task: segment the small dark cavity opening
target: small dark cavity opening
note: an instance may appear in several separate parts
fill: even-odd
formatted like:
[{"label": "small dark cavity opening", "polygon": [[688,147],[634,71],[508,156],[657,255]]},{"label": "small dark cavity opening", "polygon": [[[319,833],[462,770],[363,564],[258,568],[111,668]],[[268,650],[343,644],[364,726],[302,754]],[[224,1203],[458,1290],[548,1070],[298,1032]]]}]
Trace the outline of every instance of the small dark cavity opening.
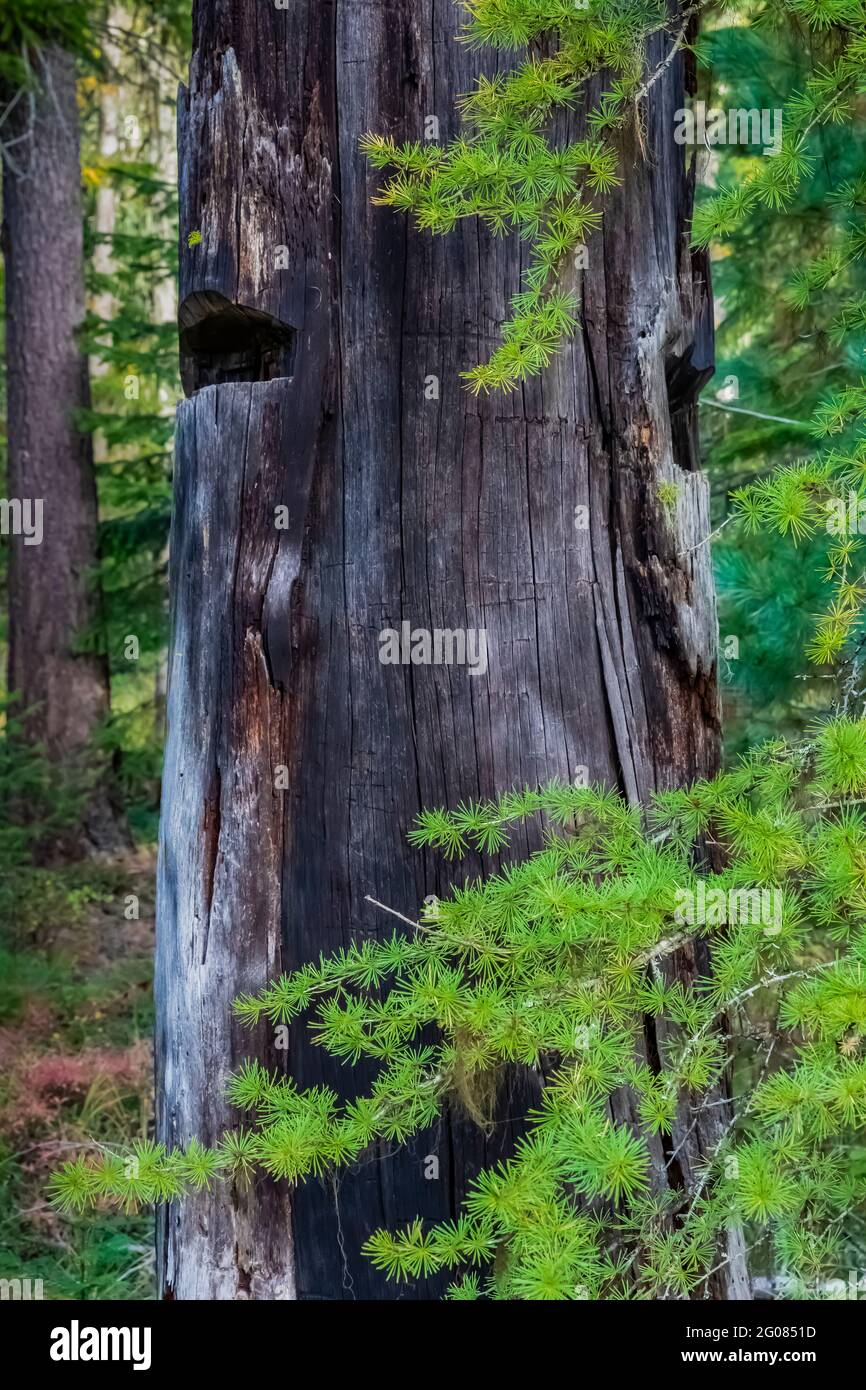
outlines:
[{"label": "small dark cavity opening", "polygon": [[707,381],[713,376],[714,364],[711,358],[707,360],[691,347],[686,353],[680,356],[672,354],[665,359],[665,371],[669,410],[672,415],[692,405],[696,400]]},{"label": "small dark cavity opening", "polygon": [[233,304],[219,295],[190,296],[182,307],[179,317],[181,372],[184,389],[187,396],[207,386],[241,382],[265,382],[293,375],[296,333],[294,329],[262,311]]},{"label": "small dark cavity opening", "polygon": [[693,348],[681,357],[671,353],[665,360],[665,371],[671,434],[673,462],[686,473],[698,472],[700,466],[700,454],[697,415],[691,408],[696,402],[700,392],[713,373],[712,363],[696,361]]},{"label": "small dark cavity opening", "polygon": [[684,353],[665,352],[665,371],[669,409],[672,417],[694,404],[703,388],[713,375],[715,368],[715,338],[714,315],[709,258],[707,251],[696,251],[691,253],[691,273],[694,290],[694,316],[692,341]]}]

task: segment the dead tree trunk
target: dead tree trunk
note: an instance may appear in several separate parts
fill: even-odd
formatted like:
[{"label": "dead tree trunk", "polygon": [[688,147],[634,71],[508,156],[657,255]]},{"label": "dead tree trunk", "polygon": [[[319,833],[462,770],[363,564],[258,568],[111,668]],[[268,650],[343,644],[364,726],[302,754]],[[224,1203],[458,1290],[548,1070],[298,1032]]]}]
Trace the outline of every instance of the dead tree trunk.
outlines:
[{"label": "dead tree trunk", "polygon": [[[225,1074],[250,1048],[306,1085],[325,1081],[345,1091],[348,1075],[296,1030],[287,1061],[272,1036],[242,1037],[228,1019],[231,997],[357,936],[391,931],[367,895],[413,916],[425,895],[446,889],[442,866],[408,849],[404,836],[418,810],[581,773],[623,789],[632,800],[715,770],[719,757],[716,622],[709,552],[708,486],[696,467],[695,396],[712,368],[711,302],[704,267],[687,250],[692,185],[672,132],[686,77],[679,55],[649,93],[644,159],[636,135],[623,140],[624,189],[611,199],[582,284],[584,331],[543,377],[512,396],[478,401],[461,389],[458,373],[494,345],[521,272],[521,248],[465,224],[445,240],[430,240],[370,201],[376,183],[357,146],[368,129],[423,139],[426,116],[438,116],[443,140],[455,132],[454,98],[473,84],[480,56],[454,41],[460,13],[450,4],[347,5],[299,0],[281,11],[253,0],[197,0],[190,87],[180,95],[181,356],[187,400],[180,411],[172,559],[173,625],[158,918],[159,1133],[169,1143],[213,1135],[233,1118],[219,1094]],[[291,1197],[263,1180],[252,1195],[222,1191],[174,1205],[162,1220],[159,1263],[166,1297],[392,1297],[357,1251],[376,1225],[453,1215],[470,1176],[510,1147],[514,1130],[506,1114],[490,1142],[453,1116],[408,1148],[331,1182],[310,1182]],[[490,664],[484,674],[456,666],[381,665],[379,635],[408,621],[414,629],[486,630]],[[670,1150],[655,1146],[656,1183],[687,1184],[713,1137],[683,1110]],[[661,504],[660,483],[676,484],[676,503]],[[438,1180],[424,1181],[426,1157],[438,1157]],[[515,852],[536,847],[530,830]]]},{"label": "dead tree trunk", "polygon": [[[8,436],[7,504],[41,523],[26,536],[10,524],[8,686],[19,698],[27,740],[41,744],[59,766],[90,758],[87,743],[109,710],[109,679],[106,658],[79,645],[98,619],[99,599],[94,574],[98,560],[97,501],[91,438],[77,429],[74,412],[90,404],[87,362],[75,338],[84,318],[84,266],[78,118],[74,60],[56,49],[33,54],[34,87],[5,98],[12,103],[1,138],[6,145],[3,184]],[[92,795],[83,820],[81,848],[110,849],[122,842],[118,822],[103,785]]]}]

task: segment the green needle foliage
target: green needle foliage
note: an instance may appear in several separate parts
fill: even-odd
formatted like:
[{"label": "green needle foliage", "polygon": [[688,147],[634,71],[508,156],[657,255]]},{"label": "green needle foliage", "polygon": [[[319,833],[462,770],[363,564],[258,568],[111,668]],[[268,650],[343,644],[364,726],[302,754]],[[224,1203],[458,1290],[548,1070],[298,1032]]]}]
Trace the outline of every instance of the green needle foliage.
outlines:
[{"label": "green needle foliage", "polygon": [[[161,760],[164,714],[156,697],[167,639],[166,564],[171,502],[171,449],[174,425],[173,406],[180,392],[177,370],[176,323],[153,323],[152,286],[176,273],[176,246],[170,235],[177,225],[174,193],[148,162],[117,157],[86,166],[93,190],[107,183],[115,190],[116,222],[114,233],[103,239],[111,251],[111,274],[89,269],[88,289],[109,299],[109,317],[89,312],[81,337],[82,345],[100,366],[92,381],[92,408],[78,413],[80,426],[95,435],[101,524],[99,580],[104,602],[99,629],[82,635],[81,643],[105,650],[112,679],[112,718],[100,737],[104,755],[111,758],[134,827],[139,834],[153,835]],[[135,659],[128,657],[128,638],[136,640]]]},{"label": "green needle foliage", "polygon": [[[830,588],[829,602],[817,622],[807,652],[817,665],[829,665],[858,649],[866,587],[861,534],[866,532],[866,381],[861,380],[826,394],[812,414],[810,434],[824,446],[811,456],[794,458],[767,477],[734,490],[734,507],[748,534],[774,533],[798,545],[823,542],[824,577]],[[784,0],[784,9],[819,35],[832,28],[835,57],[815,67],[801,88],[784,104],[782,145],[778,157],[754,161],[749,173],[697,208],[693,226],[694,245],[703,247],[732,236],[752,213],[789,212],[814,173],[819,151],[814,148],[814,138],[824,127],[849,123],[866,85],[866,9],[861,0]],[[831,345],[856,344],[866,325],[866,307],[861,284],[866,235],[862,222],[866,191],[862,171],[852,178],[841,169],[828,195],[835,213],[827,245],[790,275],[783,297],[789,311],[809,311],[814,332],[817,325]]]},{"label": "green needle foliage", "polygon": [[[252,1058],[225,1083],[244,1121],[211,1149],[194,1142],[173,1152],[153,1143],[68,1163],[52,1180],[53,1200],[72,1211],[112,1202],[127,1210],[263,1173],[297,1183],[355,1161],[378,1142],[400,1143],[433,1124],[445,1104],[457,1100],[483,1125],[507,1070],[527,1067],[545,1078],[542,1098],[510,1160],[479,1175],[455,1221],[370,1234],[365,1251],[385,1276],[406,1281],[448,1271],[454,1300],[701,1297],[737,1231],[750,1250],[761,1243],[792,1293],[824,1296],[843,1272],[864,1262],[851,1234],[866,1213],[862,1137],[866,1116],[866,720],[834,716],[799,743],[770,740],[713,780],[661,794],[642,812],[608,789],[553,785],[419,816],[410,840],[453,861],[472,853],[507,855],[511,831],[529,817],[544,818],[542,850],[428,904],[419,923],[383,942],[364,941],[305,966],[234,1005],[241,1022],[280,1025],[308,1012],[318,1043],[350,1067],[363,1058],[379,1065],[370,1091],[346,1102],[326,1086],[304,1091]],[[535,55],[512,73],[482,81],[464,104],[468,132],[445,149],[366,140],[373,163],[393,171],[381,197],[434,232],[448,232],[462,216],[479,216],[496,233],[516,226],[534,247],[529,276],[497,354],[467,375],[473,390],[508,389],[544,366],[574,317],[558,283],[565,260],[593,225],[593,202],[617,177],[604,133],[640,113],[646,36],[668,22],[662,7],[600,3],[583,13],[569,0],[471,0],[468,38],[507,50],[552,33],[560,43],[551,57]],[[814,164],[809,141],[816,128],[847,120],[864,80],[866,8],[861,0],[784,0],[785,12],[818,35],[833,34],[836,50],[786,106],[782,149],[700,208],[694,230],[700,246],[732,234],[748,213],[787,210]],[[840,488],[866,488],[866,383],[837,392],[816,413],[815,434],[834,440],[823,455],[791,464],[736,496],[747,523],[803,542]],[[857,181],[840,184],[835,242],[791,280],[789,309],[804,312],[818,298],[841,339],[866,323],[854,272],[865,244],[856,223],[864,196]],[[827,564],[836,592],[815,641],[822,661],[838,657],[855,632],[865,588],[856,559],[858,543],[847,535],[832,541]],[[600,65],[616,74],[592,119],[589,140],[562,149],[550,142],[549,122]],[[680,1189],[665,1181],[665,1164],[696,1123],[718,1117],[703,1167]],[[671,968],[679,951],[704,961],[708,946],[713,966],[685,985]],[[656,1022],[657,1055],[643,1048],[647,1016]],[[730,1113],[722,1091],[729,1076],[737,1093]]]},{"label": "green needle foliage", "polygon": [[[129,1210],[231,1177],[247,1183],[256,1169],[295,1182],[354,1161],[379,1139],[398,1143],[432,1124],[448,1097],[457,1097],[483,1123],[504,1068],[543,1068],[550,1081],[512,1160],[480,1174],[456,1223],[371,1234],[365,1250],[389,1278],[414,1279],[442,1269],[455,1272],[454,1298],[539,1299],[688,1296],[703,1287],[731,1226],[771,1236],[785,1275],[807,1284],[832,1277],[843,1262],[844,1217],[866,1205],[866,1186],[855,1165],[866,1113],[866,814],[866,722],[837,719],[823,725],[806,746],[770,742],[715,779],[656,796],[646,816],[609,791],[556,784],[418,818],[413,842],[454,857],[492,845],[505,850],[513,827],[539,814],[547,827],[542,851],[428,905],[414,931],[356,944],[236,1001],[243,1022],[281,1024],[309,1010],[318,1043],[350,1065],[363,1056],[380,1064],[371,1092],[347,1103],[323,1086],[305,1092],[252,1059],[228,1080],[228,1095],[248,1121],[212,1149],[138,1144],[131,1152],[69,1162],[52,1181],[59,1206],[79,1210],[108,1199]],[[659,1190],[657,1136],[674,1142],[719,1095],[717,1084],[729,1068],[762,1078],[720,1139],[692,1191]],[[700,939],[712,942],[714,971],[685,987],[663,969],[676,952]],[[646,1014],[662,1022],[658,1065],[643,1062],[639,1049]],[[640,1119],[635,1128],[611,1122],[611,1102],[630,1090]],[[715,873],[696,868],[695,848],[710,839],[723,851],[725,868]],[[751,1022],[749,1009],[759,1001],[776,1042]],[[683,902],[698,902],[701,885],[714,911],[684,913]],[[770,916],[754,910],[763,889],[778,906]]]},{"label": "green needle foliage", "polygon": [[[819,125],[808,138],[814,160],[783,217],[762,203],[712,253],[713,294],[723,309],[716,322],[716,379],[705,388],[701,418],[705,461],[714,493],[713,529],[729,517],[728,494],[766,477],[814,448],[808,419],[829,393],[860,382],[866,335],[851,328],[841,341],[830,333],[838,295],[829,290],[804,308],[793,305],[789,293],[793,270],[825,256],[852,219],[837,197],[840,188],[857,183],[866,161],[866,132],[858,120]],[[735,754],[770,736],[803,737],[813,720],[831,709],[839,691],[826,666],[791,662],[791,651],[802,652],[814,633],[815,618],[827,601],[827,533],[823,524],[812,538],[793,546],[768,527],[748,535],[742,525],[727,525],[713,545],[725,679],[725,741]],[[698,43],[698,93],[708,109],[734,106],[751,111],[774,111],[805,86],[814,68],[831,64],[839,55],[839,38],[832,29],[812,30],[785,9],[744,3],[740,23],[705,20]],[[749,176],[763,157],[738,144],[697,150],[697,177],[712,177],[712,187],[698,193],[699,201]],[[866,261],[852,263],[845,275],[845,295],[856,298],[866,290]]]},{"label": "green needle foliage", "polygon": [[0,14],[0,86],[7,92],[23,87],[32,87],[35,81],[31,61],[33,51],[52,44],[80,57],[93,60],[96,50],[90,19],[91,6],[87,0],[67,0],[61,4],[45,4],[43,0],[9,0]]},{"label": "green needle foliage", "polygon": [[[646,42],[651,35],[676,24],[663,0],[464,0],[467,19],[464,38],[471,44],[509,51],[546,39],[544,54],[533,53],[509,72],[480,77],[474,90],[459,101],[464,132],[445,147],[415,142],[399,145],[390,138],[370,133],[361,144],[375,169],[392,171],[375,202],[412,215],[421,229],[447,235],[463,217],[476,217],[497,237],[515,229],[532,248],[522,290],[514,297],[502,344],[487,362],[462,373],[472,392],[510,391],[548,366],[561,341],[577,330],[576,298],[559,285],[563,270],[602,220],[597,200],[619,183],[616,154],[604,136],[632,120],[640,122],[646,83]],[[578,106],[586,80],[603,72],[608,86],[587,117],[589,138],[569,143],[556,141],[555,116]]]}]

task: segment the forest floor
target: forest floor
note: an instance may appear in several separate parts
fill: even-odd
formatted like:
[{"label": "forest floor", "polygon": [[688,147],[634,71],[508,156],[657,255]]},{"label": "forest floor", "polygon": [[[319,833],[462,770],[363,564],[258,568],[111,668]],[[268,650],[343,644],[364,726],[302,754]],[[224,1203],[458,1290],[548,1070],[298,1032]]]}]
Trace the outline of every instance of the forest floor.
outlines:
[{"label": "forest floor", "polygon": [[15,933],[0,936],[0,1279],[41,1279],[45,1299],[147,1299],[153,1297],[152,1215],[104,1213],[82,1219],[58,1214],[47,1201],[46,1182],[61,1161],[92,1146],[147,1136],[152,1117],[152,964],[154,917],[155,851],[149,847],[107,863],[33,872],[14,907]]}]

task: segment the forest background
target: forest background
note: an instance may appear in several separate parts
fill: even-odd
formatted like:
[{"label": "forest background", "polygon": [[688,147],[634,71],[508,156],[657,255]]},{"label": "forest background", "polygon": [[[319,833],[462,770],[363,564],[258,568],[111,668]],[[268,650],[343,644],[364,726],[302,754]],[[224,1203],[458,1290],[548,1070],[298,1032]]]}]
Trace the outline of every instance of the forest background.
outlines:
[{"label": "forest background", "polygon": [[[14,691],[3,692],[0,749],[0,1274],[43,1280],[52,1297],[137,1299],[153,1297],[152,1218],[148,1215],[60,1216],[45,1200],[45,1178],[69,1152],[152,1133],[151,992],[155,849],[164,725],[167,633],[167,564],[174,406],[182,394],[177,369],[176,301],[177,219],[174,102],[188,59],[189,17],[183,0],[161,0],[156,4],[95,4],[82,9],[76,53],[88,305],[81,340],[89,360],[92,401],[76,423],[92,436],[99,502],[98,618],[79,634],[80,646],[108,662],[111,708],[95,734],[91,758],[63,765],[12,737],[22,713]],[[820,303],[803,310],[788,293],[792,272],[821,253],[841,215],[829,192],[864,167],[862,127],[824,125],[814,134],[818,159],[785,217],[760,209],[713,254],[718,369],[702,395],[704,465],[712,479],[727,759],[769,735],[799,736],[830,708],[838,692],[827,668],[810,666],[803,654],[825,599],[821,539],[791,547],[774,534],[752,534],[729,519],[731,492],[809,451],[809,416],[824,396],[859,381],[866,337],[855,329],[840,342],[829,333]],[[777,109],[815,67],[818,38],[786,18],[744,27],[737,7],[708,20],[700,47],[699,96],[708,104]],[[98,854],[76,852],[75,833],[94,767],[108,766],[122,806],[123,842]],[[700,197],[745,174],[760,152],[721,145],[696,152]],[[6,671],[7,545],[0,543],[0,667]],[[20,79],[14,52],[0,63],[0,89],[7,94]],[[5,348],[0,391],[0,470],[6,468]],[[14,0],[18,23],[26,19],[31,0]]]}]

